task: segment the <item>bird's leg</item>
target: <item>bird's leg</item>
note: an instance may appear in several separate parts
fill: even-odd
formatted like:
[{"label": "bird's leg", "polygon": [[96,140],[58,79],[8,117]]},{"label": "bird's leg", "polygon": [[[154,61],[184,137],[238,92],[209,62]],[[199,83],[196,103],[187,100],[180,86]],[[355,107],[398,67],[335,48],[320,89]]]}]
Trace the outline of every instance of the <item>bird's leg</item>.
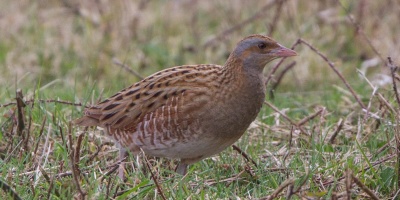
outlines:
[{"label": "bird's leg", "polygon": [[128,155],[126,150],[124,149],[126,148],[120,148],[119,163],[120,161],[119,167],[118,174],[121,179],[121,180],[125,181],[125,165],[124,160],[127,156]]},{"label": "bird's leg", "polygon": [[181,161],[178,165],[175,170],[175,172],[182,175],[183,177],[187,172],[187,170],[188,164],[184,163]]}]

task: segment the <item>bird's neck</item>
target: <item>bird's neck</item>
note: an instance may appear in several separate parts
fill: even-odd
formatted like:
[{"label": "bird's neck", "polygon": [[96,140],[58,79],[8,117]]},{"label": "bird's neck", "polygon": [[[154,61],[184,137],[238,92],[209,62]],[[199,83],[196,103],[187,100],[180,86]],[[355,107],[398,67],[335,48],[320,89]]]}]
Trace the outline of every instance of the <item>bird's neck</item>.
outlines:
[{"label": "bird's neck", "polygon": [[231,53],[231,54],[224,65],[224,70],[233,72],[234,73],[245,73],[246,75],[253,76],[257,76],[262,75],[265,64],[262,64],[258,63],[251,59],[245,59],[239,56],[234,55],[234,53]]},{"label": "bird's neck", "polygon": [[236,82],[237,83],[241,83],[241,80],[244,78],[241,78],[243,74],[243,62],[237,59],[233,59],[229,58],[223,67],[222,71],[222,75],[221,78],[226,81]]},{"label": "bird's neck", "polygon": [[225,64],[222,70],[221,79],[222,85],[228,85],[231,87],[224,87],[228,90],[232,90],[230,91],[237,94],[237,96],[241,96],[245,98],[256,95],[259,98],[264,98],[262,95],[264,94],[265,90],[263,73],[262,72],[263,67],[258,66],[254,66],[240,59],[235,58],[231,55]]},{"label": "bird's neck", "polygon": [[257,81],[261,81],[264,79],[263,74],[264,65],[260,66],[255,63],[250,61],[250,62],[241,59],[231,54],[230,56],[224,65],[222,71],[223,76],[225,76],[224,79],[229,78],[238,83],[239,84],[244,84],[243,86],[247,85],[245,84],[249,84],[256,83]]},{"label": "bird's neck", "polygon": [[256,117],[262,106],[262,102],[264,101],[265,93],[265,88],[263,83],[262,72],[256,73],[253,71],[247,71],[241,60],[229,59],[228,60],[218,75],[219,88],[218,92],[214,96],[216,101],[214,101],[219,109],[218,114],[213,113],[213,123],[217,120],[221,124],[230,124],[230,127],[224,127],[224,131],[220,133],[220,137],[236,139],[241,136],[250,124]]}]

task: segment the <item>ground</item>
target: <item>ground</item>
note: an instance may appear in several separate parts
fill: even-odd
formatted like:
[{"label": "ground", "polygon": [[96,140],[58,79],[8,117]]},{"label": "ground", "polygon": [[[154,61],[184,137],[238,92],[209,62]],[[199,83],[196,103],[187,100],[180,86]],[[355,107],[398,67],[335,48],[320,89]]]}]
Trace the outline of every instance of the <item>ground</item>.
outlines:
[{"label": "ground", "polygon": [[[296,1],[292,0],[222,1],[175,0],[131,1],[90,0],[86,1],[51,0],[47,1],[0,1],[0,85],[0,174],[0,198],[29,199],[115,199],[288,199],[399,199],[400,183],[399,177],[400,147],[398,120],[400,101],[397,89],[400,78],[396,67],[400,62],[400,2],[395,0],[378,1],[368,0]],[[223,64],[232,49],[241,38],[254,33],[269,35],[283,45],[294,49],[298,53],[297,57],[274,61],[265,68],[265,75],[268,79],[266,102],[258,117],[235,147],[191,166],[185,177],[173,173],[178,161],[140,156],[126,160],[128,173],[126,182],[120,180],[115,170],[118,163],[118,148],[96,128],[85,129],[73,126],[70,121],[82,115],[84,107],[99,101],[159,70],[177,65],[206,63]]]}]

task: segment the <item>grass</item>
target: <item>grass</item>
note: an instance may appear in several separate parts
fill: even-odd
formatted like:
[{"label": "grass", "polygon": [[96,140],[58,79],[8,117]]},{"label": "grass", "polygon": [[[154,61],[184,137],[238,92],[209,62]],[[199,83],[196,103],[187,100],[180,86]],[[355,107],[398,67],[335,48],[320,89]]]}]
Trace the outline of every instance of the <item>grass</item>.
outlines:
[{"label": "grass", "polygon": [[[394,1],[381,2],[368,0],[358,1],[329,1],[308,2],[286,1],[254,1],[250,4],[239,1],[132,1],[70,3],[66,1],[51,0],[46,2],[23,2],[5,1],[0,3],[0,51],[0,65],[3,75],[0,79],[0,176],[1,184],[0,197],[4,199],[63,199],[82,198],[81,189],[86,199],[163,199],[162,194],[168,199],[266,199],[274,197],[278,199],[346,199],[397,199],[400,187],[399,175],[398,104],[386,58],[391,56],[396,66],[399,52],[398,3]],[[178,161],[140,156],[137,163],[133,157],[127,160],[128,178],[126,182],[121,181],[114,170],[118,162],[118,150],[98,129],[85,130],[70,125],[70,121],[82,115],[83,107],[111,95],[139,79],[113,63],[114,58],[126,64],[142,76],[146,76],[164,68],[182,64],[211,63],[222,64],[238,40],[252,33],[268,34],[287,47],[293,44],[300,38],[309,43],[331,61],[356,93],[370,114],[366,114],[344,83],[322,58],[303,43],[294,47],[299,56],[285,60],[276,73],[276,77],[282,73],[284,67],[296,60],[296,65],[284,74],[272,97],[267,95],[266,100],[278,110],[265,105],[254,123],[236,144],[256,165],[231,148],[213,157],[192,165],[184,178],[173,172]],[[26,107],[16,106],[16,90],[21,89]],[[365,78],[359,75],[357,69],[366,71]],[[366,67],[374,57],[378,62]],[[266,75],[277,61],[265,69]],[[348,19],[352,17],[359,27]],[[18,109],[23,112],[18,119]],[[155,174],[156,181],[149,171]],[[17,195],[12,197],[11,190]]]}]

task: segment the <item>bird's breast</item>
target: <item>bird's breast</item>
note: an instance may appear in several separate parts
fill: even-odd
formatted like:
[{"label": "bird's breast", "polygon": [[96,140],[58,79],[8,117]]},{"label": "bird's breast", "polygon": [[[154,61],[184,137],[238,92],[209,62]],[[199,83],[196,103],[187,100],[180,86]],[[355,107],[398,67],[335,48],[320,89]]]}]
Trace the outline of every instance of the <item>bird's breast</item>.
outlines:
[{"label": "bird's breast", "polygon": [[215,100],[215,104],[209,112],[205,113],[202,120],[204,123],[204,127],[209,134],[213,136],[227,138],[231,138],[236,141],[246,130],[253,120],[254,121],[262,106],[265,96],[265,89],[262,78],[256,77],[248,83],[245,82],[240,85],[236,85],[232,84],[232,87],[225,89],[227,90],[221,92]]}]

